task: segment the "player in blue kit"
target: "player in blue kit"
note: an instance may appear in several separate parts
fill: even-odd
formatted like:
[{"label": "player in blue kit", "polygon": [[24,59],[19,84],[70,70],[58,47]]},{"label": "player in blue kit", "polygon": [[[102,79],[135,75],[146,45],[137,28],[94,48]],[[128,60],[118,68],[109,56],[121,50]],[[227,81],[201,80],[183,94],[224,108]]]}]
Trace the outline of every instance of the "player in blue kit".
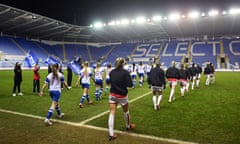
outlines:
[{"label": "player in blue kit", "polygon": [[81,82],[81,83],[83,90],[83,94],[81,100],[80,98],[79,108],[83,108],[83,103],[86,98],[88,102],[88,104],[92,104],[93,103],[90,99],[89,94],[88,96],[88,92],[90,85],[90,80],[92,77],[92,71],[90,67],[89,66],[88,62],[86,61],[84,64],[84,66],[80,73],[80,75],[77,82]]},{"label": "player in blue kit", "polygon": [[44,91],[48,84],[49,86],[49,90],[50,96],[52,100],[52,103],[49,110],[45,120],[44,119],[44,123],[48,126],[52,125],[52,121],[51,123],[50,119],[54,111],[55,110],[56,110],[59,118],[63,118],[64,117],[64,113],[61,112],[59,102],[61,95],[61,84],[63,83],[65,87],[69,90],[67,83],[64,81],[64,77],[59,71],[59,65],[57,64],[53,64],[52,67],[52,71],[47,77],[44,84],[43,85],[40,94],[39,92],[39,96],[42,96]]}]

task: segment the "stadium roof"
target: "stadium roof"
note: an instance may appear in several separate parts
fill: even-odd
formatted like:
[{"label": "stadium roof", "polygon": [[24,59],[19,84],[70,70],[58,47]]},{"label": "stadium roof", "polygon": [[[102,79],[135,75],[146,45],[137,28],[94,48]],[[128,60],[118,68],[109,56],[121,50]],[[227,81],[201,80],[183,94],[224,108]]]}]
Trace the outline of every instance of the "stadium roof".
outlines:
[{"label": "stadium roof", "polygon": [[169,19],[170,20],[163,20],[159,22],[155,22],[150,20],[143,24],[137,24],[121,25],[111,26],[107,25],[103,27],[98,29],[93,27],[87,26],[82,26],[74,25],[70,24],[40,15],[15,8],[6,5],[0,4],[0,29],[1,35],[9,35],[25,37],[44,40],[58,41],[75,42],[116,42],[136,40],[136,41],[141,40],[151,40],[158,39],[156,40],[167,39],[165,40],[178,38],[185,39],[191,38],[214,37],[216,38],[230,36],[228,37],[236,36],[240,36],[240,14],[234,15],[230,15],[226,14],[222,15],[221,13],[217,16],[201,16],[196,19],[191,19],[187,18],[173,21]]}]

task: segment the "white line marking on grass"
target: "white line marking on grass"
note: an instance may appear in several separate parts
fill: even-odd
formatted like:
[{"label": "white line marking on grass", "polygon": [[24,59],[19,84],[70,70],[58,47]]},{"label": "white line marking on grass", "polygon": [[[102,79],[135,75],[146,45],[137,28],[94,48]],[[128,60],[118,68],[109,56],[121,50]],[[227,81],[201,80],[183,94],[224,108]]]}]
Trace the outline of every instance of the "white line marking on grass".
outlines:
[{"label": "white line marking on grass", "polygon": [[[172,143],[190,144],[195,144],[197,143],[183,141],[179,140],[163,138],[154,136],[148,135],[139,134],[126,132],[125,131],[113,130],[117,133],[129,135],[136,137],[144,138],[149,139],[160,141],[164,141]],[[54,122],[56,122],[73,126],[89,128],[90,129],[97,130],[101,131],[108,132],[108,129],[106,128],[98,127],[90,125],[83,124],[79,123],[66,121],[54,119],[50,119]],[[18,115],[26,117],[38,119],[43,120],[46,118],[44,117],[38,116],[30,114],[28,114],[17,112],[1,109],[0,108],[0,112],[8,113],[11,114]]]},{"label": "white line marking on grass", "polygon": [[[87,123],[104,115],[109,113],[109,110],[105,111],[97,115],[85,120],[79,123],[81,124],[82,124],[82,125]],[[135,102],[136,101],[142,98],[143,97],[144,97],[150,94],[151,93],[153,92],[148,92],[136,98],[129,101],[129,103]],[[122,108],[120,107],[122,106],[118,105],[117,109]]]},{"label": "white line marking on grass", "polygon": [[[136,137],[150,139],[158,141],[163,141],[171,143],[184,144],[196,144],[198,143],[184,141],[172,139],[158,137],[149,135],[138,134],[136,133],[129,132],[117,130],[114,130],[114,132],[121,134],[132,135],[130,136]],[[97,127],[90,125],[82,125],[82,127],[89,128],[89,129],[98,130],[106,132],[108,132],[108,129],[107,128]]]}]

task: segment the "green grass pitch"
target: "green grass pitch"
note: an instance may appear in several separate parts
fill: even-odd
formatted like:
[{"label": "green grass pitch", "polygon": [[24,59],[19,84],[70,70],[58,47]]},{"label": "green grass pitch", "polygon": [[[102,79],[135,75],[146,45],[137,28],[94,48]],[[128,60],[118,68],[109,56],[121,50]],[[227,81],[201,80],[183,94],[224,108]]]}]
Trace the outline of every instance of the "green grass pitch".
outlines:
[{"label": "green grass pitch", "polygon": [[[136,124],[135,133],[150,135],[159,137],[201,143],[240,143],[240,115],[239,111],[240,107],[240,97],[239,93],[240,79],[240,72],[216,72],[216,82],[212,85],[208,86],[204,86],[205,78],[202,74],[200,85],[200,88],[188,92],[184,98],[180,98],[180,90],[178,86],[175,93],[176,99],[172,104],[168,104],[169,91],[169,87],[166,88],[163,93],[163,98],[160,111],[154,111],[152,104],[152,94],[145,96],[134,102],[130,103],[130,107],[131,121]],[[8,110],[45,117],[50,106],[51,102],[47,90],[44,92],[44,96],[40,97],[32,92],[32,84],[33,72],[30,70],[24,70],[23,74],[22,91],[25,95],[23,96],[12,97],[13,79],[13,71],[5,70],[7,71],[0,71],[0,94],[0,109]],[[73,75],[73,88],[68,92],[65,88],[62,92],[61,103],[61,109],[66,115],[64,121],[75,122],[77,123],[102,113],[108,110],[108,95],[103,94],[102,100],[98,101],[95,101],[95,89],[94,85],[91,85],[90,92],[90,96],[94,103],[93,105],[87,105],[85,100],[84,109],[79,109],[78,105],[82,94],[82,90],[80,87],[76,87],[75,84],[77,77]],[[150,90],[145,82],[144,86],[141,89],[138,85],[135,89],[129,89],[129,101],[151,91]],[[124,131],[125,127],[122,109],[118,109],[115,118],[115,129]],[[108,119],[108,115],[104,115],[87,123],[89,125],[100,127],[107,128]],[[17,116],[7,114],[0,112],[0,128],[3,129],[6,122],[10,117],[15,117]],[[24,125],[24,121],[29,121],[21,116],[16,117],[22,122],[15,126],[8,128],[11,129],[15,129],[15,132],[12,137],[19,135],[20,131],[17,129],[22,125]],[[41,87],[47,74],[47,70],[41,70]],[[8,137],[7,133],[1,132],[0,137]],[[37,122],[42,124],[43,121],[36,120]],[[59,126],[55,125],[53,127],[57,128]],[[66,136],[69,131],[65,131]],[[56,114],[52,115],[54,119]],[[65,80],[66,78],[66,70],[65,72]],[[31,128],[35,127],[31,124]],[[41,129],[45,129],[44,125]],[[2,139],[2,142],[7,142]],[[70,128],[65,127],[66,130]]]}]

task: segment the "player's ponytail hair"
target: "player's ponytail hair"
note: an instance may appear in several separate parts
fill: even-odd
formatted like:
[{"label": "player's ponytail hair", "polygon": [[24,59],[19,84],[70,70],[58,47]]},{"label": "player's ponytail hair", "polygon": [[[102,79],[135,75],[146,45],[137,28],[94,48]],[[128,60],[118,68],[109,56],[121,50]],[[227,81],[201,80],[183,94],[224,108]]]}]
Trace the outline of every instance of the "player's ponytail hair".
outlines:
[{"label": "player's ponytail hair", "polygon": [[125,59],[121,57],[118,57],[115,62],[115,67],[118,68],[123,68],[123,67],[125,63]]},{"label": "player's ponytail hair", "polygon": [[85,61],[84,64],[84,68],[83,75],[87,76],[88,74],[88,68],[89,64],[88,61]]},{"label": "player's ponytail hair", "polygon": [[59,70],[59,65],[57,64],[53,64],[52,67],[53,76],[58,79],[58,70],[59,72],[58,68]]}]

